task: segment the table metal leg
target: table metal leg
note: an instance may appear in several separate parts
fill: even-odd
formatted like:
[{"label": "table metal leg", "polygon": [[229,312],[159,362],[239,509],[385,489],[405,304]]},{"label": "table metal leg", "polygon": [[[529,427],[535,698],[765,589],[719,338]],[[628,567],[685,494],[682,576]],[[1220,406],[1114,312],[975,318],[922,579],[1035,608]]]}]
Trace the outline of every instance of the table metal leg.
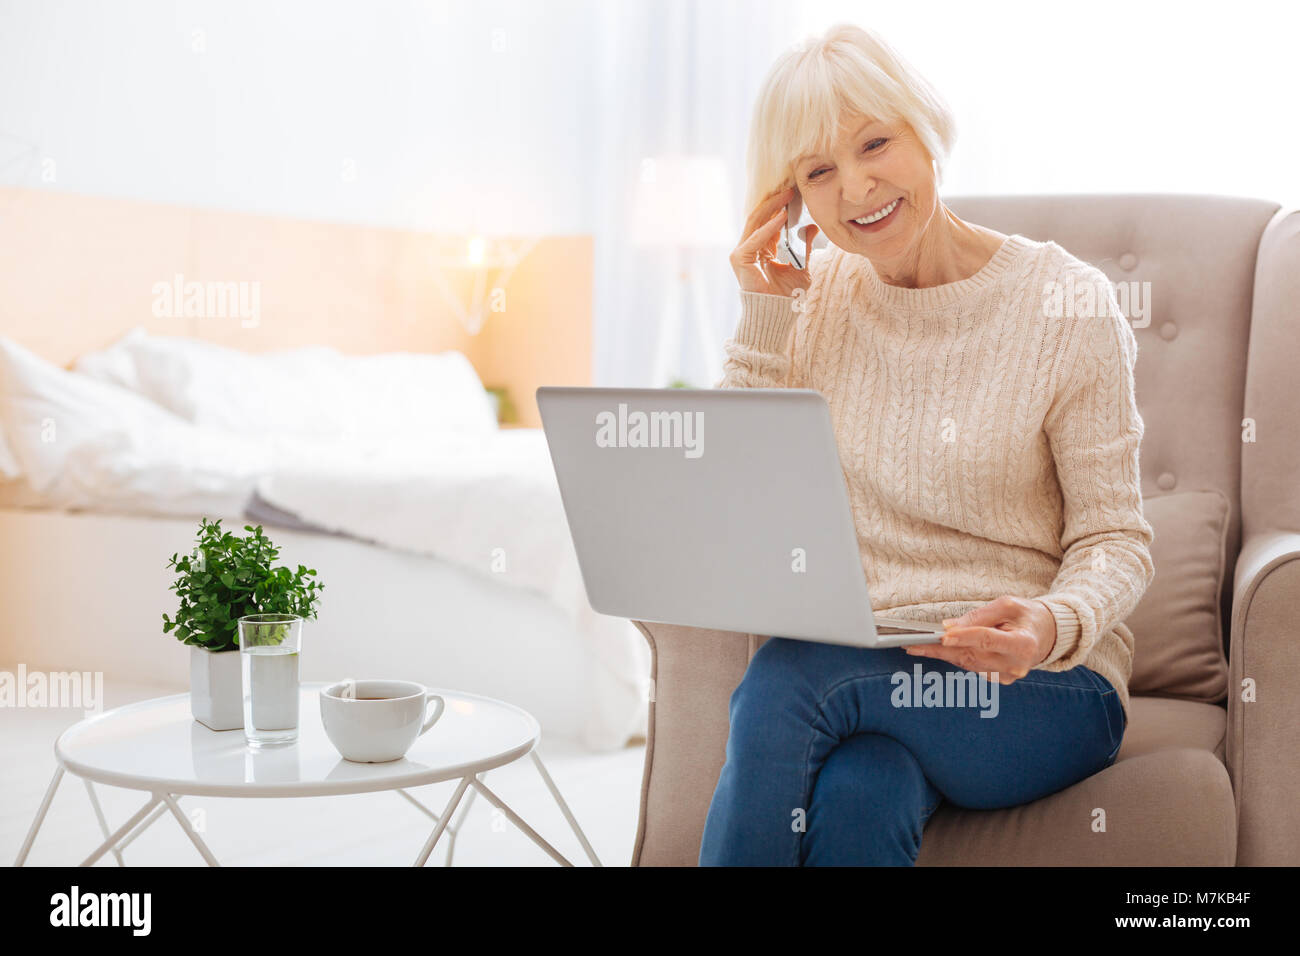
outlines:
[{"label": "table metal leg", "polygon": [[[436,823],[440,822],[439,816],[403,789],[399,788],[396,792],[418,808]],[[457,827],[448,824],[447,831],[447,853],[442,866],[450,866],[451,858],[454,850]]]},{"label": "table metal leg", "polygon": [[543,764],[535,748],[529,753],[539,773],[575,834],[578,838],[592,865],[598,867],[602,866],[596,854]]},{"label": "table metal leg", "polygon": [[[83,778],[83,782],[103,836],[107,838],[110,832],[101,806],[99,802],[91,780]],[[122,855],[120,846],[114,846],[111,851],[115,858],[119,867],[125,866]]]},{"label": "table metal leg", "polygon": [[65,772],[61,763],[56,769],[46,791],[36,816],[23,843],[15,862],[15,868],[23,866],[36,836],[44,820],[50,805]]},{"label": "table metal leg", "polygon": [[502,800],[478,779],[469,781],[496,807],[501,810],[512,823],[526,834],[536,844],[555,860],[563,866],[573,866],[570,862],[525,822]]},{"label": "table metal leg", "polygon": [[[83,778],[91,805],[105,839],[93,855],[80,865],[87,866],[97,861],[104,852],[113,852],[119,866],[126,866],[121,852],[168,809],[165,803],[153,800],[114,833],[110,835],[106,818],[92,782]],[[48,811],[55,793],[66,771],[60,765],[54,773],[41,805],[15,862],[16,867],[23,866]],[[146,817],[143,811],[149,811]]]},{"label": "table metal leg", "polygon": [[123,850],[146,830],[162,815],[167,812],[167,808],[165,804],[159,804],[140,824],[120,841],[117,846],[118,850]]},{"label": "table metal leg", "polygon": [[[464,820],[475,792],[479,792],[540,848],[564,867],[574,865],[533,829],[482,781],[482,775],[463,779],[441,819],[417,800],[404,791],[400,793],[439,824],[426,844],[416,865],[424,864],[443,829],[451,830],[453,840],[455,831]],[[569,807],[534,749],[529,755],[560,810],[581,844],[593,866],[602,865]],[[450,819],[467,784],[473,788],[456,828],[450,826]],[[445,865],[450,865],[452,849],[449,849]]]},{"label": "table metal leg", "polygon": [[152,794],[151,799],[114,833],[108,836],[104,842],[80,865],[84,867],[92,865],[106,852],[117,845],[121,841],[122,837],[134,828],[156,807],[162,798],[157,794]]},{"label": "table metal leg", "polygon": [[471,776],[462,778],[434,830],[430,835],[414,865],[421,868],[426,864],[434,846],[451,819],[466,789],[472,782],[479,785]]},{"label": "table metal leg", "polygon": [[[459,817],[455,822],[454,826],[448,826],[457,834],[463,825],[472,805],[477,793],[476,789],[470,788],[459,811]],[[454,850],[454,840],[449,846],[444,866],[451,867]],[[484,775],[480,774],[479,779]]]},{"label": "table metal leg", "polygon": [[182,811],[174,796],[170,794],[162,794],[161,798],[177,820],[183,830],[210,867],[219,867],[220,863],[211,852],[207,846],[194,830],[192,824]]},{"label": "table metal leg", "polygon": [[[477,791],[470,789],[467,796],[459,810],[459,819],[448,823],[446,830],[447,836],[447,852],[443,863],[444,867],[451,867],[455,846],[455,839],[468,814]],[[436,823],[440,821],[439,816],[405,790],[399,788],[396,792],[415,806]]]},{"label": "table metal leg", "polygon": [[[442,814],[435,814],[403,789],[397,792],[435,821],[436,825],[417,858],[415,866],[424,866],[443,831],[450,831],[445,867],[451,865],[456,833],[468,815],[475,794],[479,792],[538,846],[561,865],[572,866],[569,861],[525,822],[477,776],[462,778]],[[116,831],[109,833],[106,819],[91,780],[84,781],[91,804],[105,840],[80,866],[91,866],[106,852],[112,852],[120,866],[125,866],[121,852],[165,812],[170,811],[205,861],[211,866],[220,866],[219,861],[195,831],[172,794],[156,794]],[[581,844],[593,866],[602,865],[569,807],[534,748],[529,755],[560,810]],[[60,765],[54,773],[14,865],[23,866],[66,770]],[[453,820],[468,788],[470,794],[454,827]]]},{"label": "table metal leg", "polygon": [[[447,854],[442,861],[442,866],[451,866],[451,858],[456,854],[456,836],[469,813],[469,805],[473,804],[475,791],[471,790],[468,797],[460,807],[460,818],[447,823]],[[439,822],[439,816],[404,790],[398,790],[399,795],[404,797],[419,809],[422,814],[430,819],[435,823]]]}]

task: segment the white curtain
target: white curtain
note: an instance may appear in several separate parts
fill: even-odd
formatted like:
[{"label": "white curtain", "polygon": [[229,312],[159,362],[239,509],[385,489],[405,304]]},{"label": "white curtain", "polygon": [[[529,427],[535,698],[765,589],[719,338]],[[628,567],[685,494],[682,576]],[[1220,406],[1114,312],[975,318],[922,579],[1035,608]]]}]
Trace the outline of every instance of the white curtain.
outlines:
[{"label": "white curtain", "polygon": [[[792,4],[730,0],[636,0],[594,5],[591,81],[598,92],[591,188],[595,243],[594,336],[594,381],[600,385],[664,387],[675,377],[698,387],[710,387],[720,373],[722,340],[731,335],[740,310],[734,279],[727,258],[742,228],[743,162],[751,108],[760,81],[778,53],[792,42]],[[734,232],[727,243],[680,251],[636,245],[631,241],[636,184],[647,158],[679,154],[720,157],[729,179],[726,185]],[[677,309],[682,331],[678,347],[661,362],[666,310]]]}]

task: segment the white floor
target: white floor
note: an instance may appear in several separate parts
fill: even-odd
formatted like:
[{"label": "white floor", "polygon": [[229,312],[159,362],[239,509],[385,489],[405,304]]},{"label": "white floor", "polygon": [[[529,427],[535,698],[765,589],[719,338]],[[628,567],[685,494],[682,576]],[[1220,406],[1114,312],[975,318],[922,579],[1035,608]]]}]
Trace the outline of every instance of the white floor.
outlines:
[{"label": "white floor", "polygon": [[[188,797],[180,801],[219,860],[226,865],[388,866],[411,865],[432,828],[432,821],[394,792],[313,799],[242,800]],[[636,830],[644,745],[630,746],[614,753],[595,754],[570,741],[543,739],[538,751],[604,866],[628,866]],[[53,744],[59,733],[82,717],[80,711],[2,708],[0,718],[0,865],[13,864],[55,767]],[[26,865],[76,865],[103,840],[81,780],[68,775],[63,780]],[[482,798],[475,799],[455,842],[454,866],[552,866],[555,862]],[[489,772],[484,781],[535,829],[575,864],[586,865],[586,856],[531,763],[527,760]],[[191,866],[204,864],[173,818],[161,818],[124,851],[127,865]],[[96,785],[110,828],[118,827],[145,802],[144,794]],[[176,691],[163,688],[105,682],[105,709]],[[412,792],[439,813],[455,788],[451,782]],[[442,863],[447,843],[445,835],[428,863]],[[108,854],[97,865],[117,865]]]}]

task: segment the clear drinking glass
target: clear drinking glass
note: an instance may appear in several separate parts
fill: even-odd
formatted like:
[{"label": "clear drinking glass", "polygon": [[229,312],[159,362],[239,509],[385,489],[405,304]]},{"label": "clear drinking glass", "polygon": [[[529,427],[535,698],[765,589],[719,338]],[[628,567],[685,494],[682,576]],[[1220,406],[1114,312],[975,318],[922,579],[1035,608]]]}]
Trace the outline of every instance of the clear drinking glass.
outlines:
[{"label": "clear drinking glass", "polygon": [[298,739],[299,713],[299,658],[303,618],[290,614],[254,614],[238,619],[242,673],[244,732],[247,744],[255,748],[271,747],[293,743]]}]

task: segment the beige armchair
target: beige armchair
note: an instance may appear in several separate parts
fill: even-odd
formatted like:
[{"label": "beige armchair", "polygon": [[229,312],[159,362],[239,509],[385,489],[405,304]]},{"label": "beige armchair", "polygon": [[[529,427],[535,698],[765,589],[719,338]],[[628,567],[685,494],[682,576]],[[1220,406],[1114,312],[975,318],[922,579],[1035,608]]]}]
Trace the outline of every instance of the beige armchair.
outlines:
[{"label": "beige armchair", "polygon": [[[1002,231],[1053,241],[1099,268],[1134,296],[1126,309],[1139,343],[1135,390],[1146,427],[1141,455],[1143,491],[1157,540],[1151,545],[1157,578],[1129,623],[1137,642],[1130,725],[1116,764],[1089,779],[1025,806],[976,812],[943,803],[925,829],[918,865],[1300,865],[1300,213],[1267,201],[1214,196],[1142,195],[956,198],[948,202],[960,217]],[[710,800],[725,756],[729,697],[765,636],[637,622],[653,653],[653,679],[641,809],[632,865],[695,865]]]}]

